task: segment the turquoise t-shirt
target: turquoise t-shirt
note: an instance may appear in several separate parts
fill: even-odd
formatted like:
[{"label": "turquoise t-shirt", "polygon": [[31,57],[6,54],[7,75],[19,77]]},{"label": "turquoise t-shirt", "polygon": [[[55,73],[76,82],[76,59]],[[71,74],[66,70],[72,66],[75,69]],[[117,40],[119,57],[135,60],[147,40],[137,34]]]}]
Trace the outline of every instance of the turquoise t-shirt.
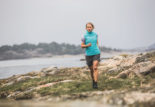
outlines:
[{"label": "turquoise t-shirt", "polygon": [[82,38],[82,43],[83,41],[86,45],[90,43],[92,44],[90,45],[92,46],[85,48],[85,52],[86,56],[88,56],[100,54],[100,50],[98,46],[97,45],[98,35],[94,32],[90,32],[86,31],[86,32]]}]

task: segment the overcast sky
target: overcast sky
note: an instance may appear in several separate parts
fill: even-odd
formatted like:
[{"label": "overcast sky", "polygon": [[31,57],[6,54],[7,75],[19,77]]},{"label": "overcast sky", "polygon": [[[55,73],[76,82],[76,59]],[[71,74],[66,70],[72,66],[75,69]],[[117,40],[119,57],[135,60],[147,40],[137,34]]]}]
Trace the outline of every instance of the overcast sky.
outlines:
[{"label": "overcast sky", "polygon": [[98,33],[99,39],[99,45],[106,46],[114,48],[129,49],[139,47],[143,47],[148,46],[155,43],[155,0],[0,0],[0,46],[5,45],[20,44],[25,42],[37,44],[40,42],[49,43],[53,41],[60,43],[68,43],[77,45],[81,44],[81,36],[86,32],[85,25],[88,21],[94,23],[95,27],[94,32]]}]

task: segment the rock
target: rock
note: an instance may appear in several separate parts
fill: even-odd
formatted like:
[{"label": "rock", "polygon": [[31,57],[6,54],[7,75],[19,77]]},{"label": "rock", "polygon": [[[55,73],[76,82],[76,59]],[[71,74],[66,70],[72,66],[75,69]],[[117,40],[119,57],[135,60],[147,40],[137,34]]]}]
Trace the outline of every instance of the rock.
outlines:
[{"label": "rock", "polygon": [[30,77],[34,76],[37,76],[39,72],[40,71],[33,71],[31,72],[30,72],[26,74],[22,75],[25,76],[32,76]]},{"label": "rock", "polygon": [[155,71],[155,63],[153,63],[149,61],[145,63],[145,62],[139,64],[139,69],[141,70],[137,71],[141,74],[146,75],[150,73],[154,73]]},{"label": "rock", "polygon": [[20,92],[22,93],[20,93],[15,96],[14,95],[14,99],[18,100],[25,99],[31,99],[32,98],[32,94],[28,93]]},{"label": "rock", "polygon": [[122,56],[115,56],[111,58],[115,60],[121,60],[125,58]]},{"label": "rock", "polygon": [[109,68],[116,69],[120,67],[127,67],[131,66],[135,63],[136,57],[137,56],[133,56],[131,55],[125,58],[121,56],[117,57],[115,56],[114,58],[107,60],[104,62],[100,63],[100,66],[103,66],[101,67],[102,69],[104,65],[104,67]]},{"label": "rock", "polygon": [[146,62],[142,62],[134,65],[130,68],[126,70],[121,72],[121,73],[116,76],[118,78],[127,78],[125,77],[129,76],[130,73],[136,74],[138,76],[142,75],[146,75],[152,72],[155,72],[155,63],[153,63],[150,61]]},{"label": "rock", "polygon": [[108,73],[118,72],[118,68],[116,67],[110,69],[109,68]]},{"label": "rock", "polygon": [[122,67],[126,67],[131,66],[135,63],[137,56],[131,56],[126,58],[125,58],[121,61],[120,66]]},{"label": "rock", "polygon": [[22,76],[18,78],[17,77],[16,82],[19,82],[27,80],[31,78],[31,76]]},{"label": "rock", "polygon": [[10,81],[12,82],[9,82],[3,85],[3,86],[7,86],[11,85],[15,83],[15,81]]},{"label": "rock", "polygon": [[48,76],[56,74],[58,70],[52,70],[52,71],[47,73],[46,75]]},{"label": "rock", "polygon": [[8,98],[12,98],[19,94],[20,93],[22,92],[20,91],[14,91],[16,92],[12,92],[6,97]]},{"label": "rock", "polygon": [[54,85],[58,83],[59,83],[72,82],[74,80],[65,80],[61,81],[55,82],[44,84],[45,85],[40,85],[34,88],[37,89],[44,88],[45,87],[49,87]]},{"label": "rock", "polygon": [[57,73],[59,70],[57,67],[55,67],[51,66],[53,67],[44,68],[40,71],[44,73],[44,74],[41,75],[44,76],[44,75],[47,76],[53,75]]},{"label": "rock", "polygon": [[52,70],[56,70],[58,68],[56,67],[55,67],[51,66],[53,67],[44,68],[40,71],[43,72],[51,72]]},{"label": "rock", "polygon": [[135,63],[138,63],[146,61],[146,58],[142,57],[137,57]]},{"label": "rock", "polygon": [[121,73],[117,76],[116,77],[116,78],[120,78],[124,79],[128,77],[129,73],[128,71],[125,71]]},{"label": "rock", "polygon": [[40,77],[45,77],[46,75],[46,73],[44,72],[39,72],[38,75]]}]

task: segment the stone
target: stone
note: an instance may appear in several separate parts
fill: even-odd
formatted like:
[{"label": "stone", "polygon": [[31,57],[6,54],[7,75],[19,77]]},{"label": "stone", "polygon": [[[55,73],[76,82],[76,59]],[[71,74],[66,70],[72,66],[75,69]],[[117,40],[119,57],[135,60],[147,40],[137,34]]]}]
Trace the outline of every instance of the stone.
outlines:
[{"label": "stone", "polygon": [[31,78],[31,76],[22,76],[18,78],[17,77],[16,82],[19,82],[27,80]]}]

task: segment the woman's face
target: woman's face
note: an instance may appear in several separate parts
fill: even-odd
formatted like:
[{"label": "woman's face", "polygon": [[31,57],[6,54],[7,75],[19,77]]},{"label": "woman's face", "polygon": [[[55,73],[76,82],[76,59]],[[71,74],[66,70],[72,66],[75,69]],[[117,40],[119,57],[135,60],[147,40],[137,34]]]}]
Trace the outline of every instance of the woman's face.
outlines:
[{"label": "woman's face", "polygon": [[89,33],[90,32],[94,29],[93,28],[91,24],[87,24],[86,29]]}]

